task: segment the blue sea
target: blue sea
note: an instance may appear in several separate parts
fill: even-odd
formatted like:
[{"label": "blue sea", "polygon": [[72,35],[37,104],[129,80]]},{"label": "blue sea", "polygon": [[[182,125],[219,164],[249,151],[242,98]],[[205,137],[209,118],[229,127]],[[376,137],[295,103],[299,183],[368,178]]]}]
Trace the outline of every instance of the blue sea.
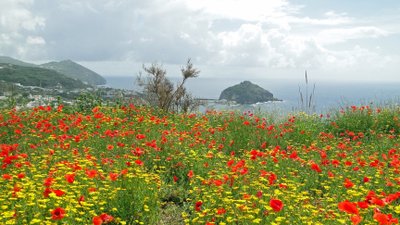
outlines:
[{"label": "blue sea", "polygon": [[[215,78],[203,78],[200,77],[187,81],[186,86],[188,90],[194,97],[206,99],[218,99],[221,92],[226,88],[242,82],[244,80],[248,80],[273,93],[274,97],[283,100],[278,102],[269,102],[250,105],[224,105],[209,101],[208,105],[200,110],[212,109],[229,109],[245,111],[265,111],[281,113],[294,111],[304,109],[306,92],[310,96],[313,90],[313,86],[315,83],[315,89],[312,101],[313,111],[317,113],[324,113],[353,105],[373,105],[377,106],[392,105],[396,105],[400,103],[400,82],[377,82],[355,81],[344,82],[342,81],[309,81],[307,86],[304,80],[272,79],[253,79],[247,78],[237,79]],[[105,77],[107,81],[107,86],[114,88],[132,90],[140,90],[135,83],[135,77],[121,77],[109,76]],[[300,91],[303,96],[303,105],[300,99]],[[174,82],[178,83],[178,79],[170,78]]]}]

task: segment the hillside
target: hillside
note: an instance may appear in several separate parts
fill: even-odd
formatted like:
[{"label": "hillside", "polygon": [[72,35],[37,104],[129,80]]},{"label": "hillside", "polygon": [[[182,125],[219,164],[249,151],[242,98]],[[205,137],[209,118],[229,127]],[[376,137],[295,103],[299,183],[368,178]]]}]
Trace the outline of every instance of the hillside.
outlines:
[{"label": "hillside", "polygon": [[227,89],[223,90],[220,96],[220,100],[224,99],[230,101],[234,101],[240,104],[253,104],[259,102],[264,102],[278,100],[273,97],[273,94],[257,85],[252,83],[249,81],[244,81],[239,84],[227,88]]},{"label": "hillside", "polygon": [[82,66],[70,60],[66,60],[58,62],[51,62],[40,65],[33,64],[24,62],[7,56],[0,56],[0,63],[28,67],[39,67],[56,71],[66,76],[83,82],[92,85],[101,85],[106,84],[106,80],[102,76],[91,70]]},{"label": "hillside", "polygon": [[10,57],[4,56],[0,56],[0,63],[16,65],[20,66],[31,67],[37,67],[37,65],[29,63],[24,62]]},{"label": "hillside", "polygon": [[40,65],[40,67],[54,70],[67,76],[76,79],[78,79],[91,85],[102,85],[106,84],[106,80],[101,76],[93,71],[86,68],[70,60],[63,60],[65,61],[55,62],[51,62]]},{"label": "hillside", "polygon": [[66,89],[83,88],[87,86],[84,83],[78,80],[73,79],[57,72],[56,71],[43,68],[35,67],[28,67],[15,65],[4,63],[0,63],[0,80],[7,81],[5,82],[19,83],[25,86],[37,86],[45,88],[50,88],[55,87],[59,84]]}]

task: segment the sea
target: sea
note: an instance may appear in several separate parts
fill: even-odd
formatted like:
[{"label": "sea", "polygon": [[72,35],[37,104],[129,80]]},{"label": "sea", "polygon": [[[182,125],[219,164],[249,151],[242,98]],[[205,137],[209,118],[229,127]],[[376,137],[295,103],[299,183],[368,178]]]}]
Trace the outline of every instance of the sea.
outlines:
[{"label": "sea", "polygon": [[[361,106],[366,105],[379,107],[388,106],[395,106],[400,104],[400,82],[368,81],[347,81],[309,80],[307,84],[305,80],[281,79],[265,79],[237,78],[233,79],[219,78],[200,77],[193,79],[189,79],[185,85],[187,89],[194,97],[202,99],[208,99],[207,104],[198,109],[203,112],[210,109],[223,110],[232,110],[258,112],[269,112],[285,114],[297,111],[307,111],[319,114],[328,113],[349,107],[353,105]],[[226,88],[247,80],[273,93],[274,97],[282,101],[268,102],[262,102],[250,105],[227,104],[216,101],[219,97],[220,93]],[[135,81],[135,76],[106,76],[107,86],[118,89],[133,90],[140,91]],[[178,83],[179,78],[170,78],[171,82]],[[306,95],[308,102],[311,95],[311,103],[306,107]]]}]

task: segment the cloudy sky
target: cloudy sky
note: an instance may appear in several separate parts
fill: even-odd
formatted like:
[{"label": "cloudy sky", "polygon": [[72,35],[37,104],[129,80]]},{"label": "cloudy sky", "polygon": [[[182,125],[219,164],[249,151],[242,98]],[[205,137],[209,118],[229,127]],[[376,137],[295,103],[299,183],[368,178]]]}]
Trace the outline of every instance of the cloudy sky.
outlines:
[{"label": "cloudy sky", "polygon": [[143,63],[160,62],[172,73],[190,57],[194,63],[202,72],[199,76],[228,78],[232,77],[285,78],[301,77],[307,68],[311,77],[317,79],[380,80],[400,81],[400,0],[220,0],[0,0],[0,54],[31,62],[44,62],[55,60],[72,59],[106,76],[132,76],[137,74]]}]

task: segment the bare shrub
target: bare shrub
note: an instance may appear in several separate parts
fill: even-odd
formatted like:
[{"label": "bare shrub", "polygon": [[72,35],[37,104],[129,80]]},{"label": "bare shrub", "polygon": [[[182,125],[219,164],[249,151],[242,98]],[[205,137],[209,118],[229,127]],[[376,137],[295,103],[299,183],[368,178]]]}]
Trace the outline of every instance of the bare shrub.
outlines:
[{"label": "bare shrub", "polygon": [[166,71],[160,64],[154,63],[149,66],[142,65],[145,75],[139,73],[137,80],[139,87],[143,88],[144,99],[152,106],[167,112],[181,112],[186,113],[195,110],[200,104],[199,100],[194,99],[184,86],[185,82],[190,78],[195,78],[199,76],[200,71],[194,67],[190,59],[188,59],[186,64],[181,70],[182,79],[176,86],[166,77]]}]

